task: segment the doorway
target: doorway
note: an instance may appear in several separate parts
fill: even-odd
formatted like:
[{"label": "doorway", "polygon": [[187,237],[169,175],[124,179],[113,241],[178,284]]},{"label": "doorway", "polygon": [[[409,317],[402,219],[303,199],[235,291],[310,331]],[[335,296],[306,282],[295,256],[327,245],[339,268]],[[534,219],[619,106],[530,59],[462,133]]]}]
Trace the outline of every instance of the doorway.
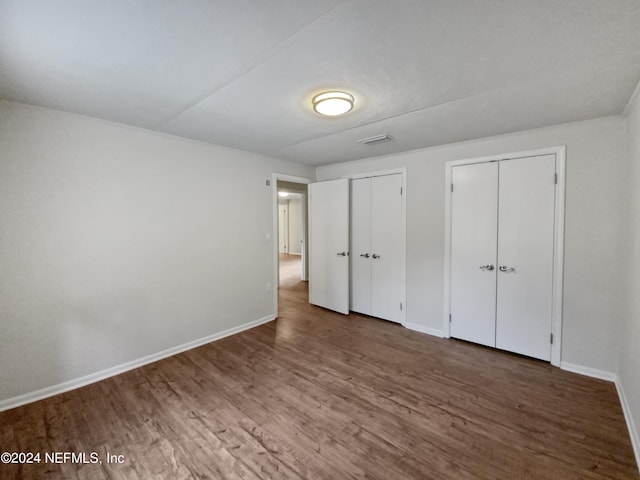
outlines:
[{"label": "doorway", "polygon": [[280,287],[284,281],[288,284],[306,280],[303,270],[303,255],[305,248],[305,230],[307,185],[283,180],[277,180],[278,206],[278,254],[279,264],[278,268],[279,276],[278,286]]},{"label": "doorway", "polygon": [[278,295],[280,287],[293,287],[302,285],[307,289],[308,269],[308,254],[307,237],[308,233],[307,218],[307,202],[308,198],[307,185],[310,181],[309,179],[278,174],[273,174],[273,199],[274,223],[273,227],[274,237],[274,261],[275,265],[274,280],[274,301],[276,317],[278,312]]}]

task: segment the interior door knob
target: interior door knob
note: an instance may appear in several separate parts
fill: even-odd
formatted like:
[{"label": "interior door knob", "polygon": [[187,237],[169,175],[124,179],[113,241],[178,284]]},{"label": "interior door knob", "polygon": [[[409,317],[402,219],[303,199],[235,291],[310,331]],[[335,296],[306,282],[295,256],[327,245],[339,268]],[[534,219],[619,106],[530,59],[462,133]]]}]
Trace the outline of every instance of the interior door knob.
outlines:
[{"label": "interior door knob", "polygon": [[374,253],[372,256],[373,259],[377,259],[380,258],[380,255],[378,255]]},{"label": "interior door knob", "polygon": [[365,258],[369,258],[371,256],[367,253],[363,253],[365,254],[361,254],[360,256]]},{"label": "interior door knob", "polygon": [[512,267],[509,267],[505,265],[500,265],[499,268],[500,271],[503,272],[511,272],[516,270]]},{"label": "interior door knob", "polygon": [[337,256],[341,256],[343,257],[348,255],[348,253],[344,251],[337,253]]},{"label": "interior door knob", "polygon": [[491,264],[486,264],[488,265],[482,265],[481,264],[480,269],[484,270],[493,271],[495,267]]}]

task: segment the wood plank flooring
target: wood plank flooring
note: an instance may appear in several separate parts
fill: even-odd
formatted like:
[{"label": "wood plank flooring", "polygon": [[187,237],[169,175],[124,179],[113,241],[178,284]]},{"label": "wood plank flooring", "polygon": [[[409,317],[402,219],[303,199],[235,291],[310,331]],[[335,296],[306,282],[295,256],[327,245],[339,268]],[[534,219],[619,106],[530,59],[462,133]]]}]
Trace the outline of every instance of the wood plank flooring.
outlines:
[{"label": "wood plank flooring", "polygon": [[[0,465],[0,478],[165,479],[350,479],[635,479],[639,477],[621,409],[613,384],[558,370],[548,364],[453,340],[444,340],[406,330],[392,323],[353,314],[347,317],[308,305],[306,284],[285,273],[280,287],[280,313],[279,320],[92,385],[0,414],[0,447],[1,451],[43,452],[97,452],[103,464],[78,464]],[[124,456],[124,463],[105,463],[106,452]]]}]

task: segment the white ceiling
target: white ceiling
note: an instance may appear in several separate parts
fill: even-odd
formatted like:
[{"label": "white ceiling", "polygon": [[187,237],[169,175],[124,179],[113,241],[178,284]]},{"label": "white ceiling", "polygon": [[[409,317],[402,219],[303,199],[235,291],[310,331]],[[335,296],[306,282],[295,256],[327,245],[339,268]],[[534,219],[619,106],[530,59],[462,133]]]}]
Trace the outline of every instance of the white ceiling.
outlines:
[{"label": "white ceiling", "polygon": [[[334,163],[555,124],[621,113],[640,79],[640,0],[153,0],[1,0],[0,5],[0,98],[65,110],[314,165]],[[309,98],[323,88],[346,88],[356,96],[356,109],[343,118],[322,118],[312,112]],[[358,139],[389,132],[395,140],[372,146],[360,145]]]}]

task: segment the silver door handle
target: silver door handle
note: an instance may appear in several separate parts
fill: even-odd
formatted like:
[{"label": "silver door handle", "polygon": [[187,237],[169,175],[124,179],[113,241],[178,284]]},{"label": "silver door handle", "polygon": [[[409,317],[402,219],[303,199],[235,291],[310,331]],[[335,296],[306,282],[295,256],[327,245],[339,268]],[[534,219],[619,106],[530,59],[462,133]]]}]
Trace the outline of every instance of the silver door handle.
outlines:
[{"label": "silver door handle", "polygon": [[511,267],[507,267],[506,265],[500,265],[499,268],[500,271],[503,272],[510,272],[515,271],[515,268]]},{"label": "silver door handle", "polygon": [[380,255],[378,255],[374,253],[372,256],[373,259],[377,259],[380,258]]},{"label": "silver door handle", "polygon": [[371,256],[367,253],[363,253],[365,254],[361,254],[360,257],[368,258]]},{"label": "silver door handle", "polygon": [[348,255],[348,252],[342,251],[344,252],[341,252],[337,253],[337,256],[341,256],[343,257]]},{"label": "silver door handle", "polygon": [[481,264],[480,269],[484,270],[493,271],[495,267],[491,264],[486,264],[488,265],[482,265]]}]

